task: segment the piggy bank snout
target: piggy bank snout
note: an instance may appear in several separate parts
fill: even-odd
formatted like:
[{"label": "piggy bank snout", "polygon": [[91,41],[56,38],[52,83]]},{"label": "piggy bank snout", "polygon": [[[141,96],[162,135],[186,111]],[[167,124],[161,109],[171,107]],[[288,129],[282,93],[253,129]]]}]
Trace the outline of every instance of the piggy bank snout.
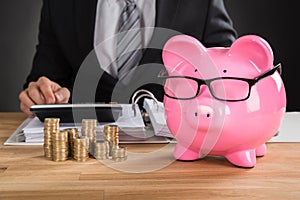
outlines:
[{"label": "piggy bank snout", "polygon": [[208,120],[212,118],[213,116],[213,112],[214,114],[212,107],[207,105],[199,105],[197,110],[195,110],[195,116],[201,118],[199,119],[204,119]]},{"label": "piggy bank snout", "polygon": [[187,110],[188,113],[189,111],[189,115],[192,114],[197,118],[200,120],[200,119],[205,120],[210,120],[213,116],[214,113],[213,108],[213,99],[207,86],[203,85],[205,86],[201,86],[201,90],[197,97],[195,98],[193,103],[191,104],[195,104],[193,106],[189,106]]},{"label": "piggy bank snout", "polygon": [[197,129],[201,128],[199,129],[205,128],[209,126],[210,122],[214,115],[214,111],[212,106],[210,104],[200,103],[199,103],[195,106],[190,106],[185,109],[184,113],[187,124],[188,123],[193,127]]}]

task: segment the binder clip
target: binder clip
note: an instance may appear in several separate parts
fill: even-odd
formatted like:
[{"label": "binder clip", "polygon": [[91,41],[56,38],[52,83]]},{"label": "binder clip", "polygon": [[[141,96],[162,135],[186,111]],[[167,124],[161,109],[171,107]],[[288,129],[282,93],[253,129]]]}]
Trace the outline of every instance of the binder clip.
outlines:
[{"label": "binder clip", "polygon": [[[133,95],[131,101],[132,107],[134,114],[135,117],[136,115],[136,106],[138,106],[137,103],[138,103],[140,99],[144,98],[148,98],[153,99],[153,103],[155,103],[158,111],[159,107],[158,101],[153,94],[149,91],[144,89],[139,89],[141,90],[137,90]],[[145,111],[141,111],[141,114],[145,123],[147,126],[151,125],[150,119],[148,113]]]}]

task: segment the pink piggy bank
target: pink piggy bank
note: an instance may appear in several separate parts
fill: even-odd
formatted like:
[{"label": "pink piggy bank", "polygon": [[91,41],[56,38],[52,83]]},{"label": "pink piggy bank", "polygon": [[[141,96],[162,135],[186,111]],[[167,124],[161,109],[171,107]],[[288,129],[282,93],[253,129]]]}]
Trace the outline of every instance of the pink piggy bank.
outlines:
[{"label": "pink piggy bank", "polygon": [[230,48],[219,47],[211,48],[206,48],[195,38],[185,35],[177,35],[168,40],[163,49],[163,60],[166,70],[165,74],[162,73],[160,77],[165,80],[164,85],[165,93],[164,102],[167,125],[177,141],[174,153],[175,158],[179,160],[196,160],[207,155],[222,156],[235,166],[244,167],[254,167],[256,163],[256,157],[266,155],[266,142],[277,132],[286,110],[286,95],[284,85],[279,72],[280,64],[273,66],[274,57],[271,47],[263,38],[253,35],[242,36],[235,41]]}]

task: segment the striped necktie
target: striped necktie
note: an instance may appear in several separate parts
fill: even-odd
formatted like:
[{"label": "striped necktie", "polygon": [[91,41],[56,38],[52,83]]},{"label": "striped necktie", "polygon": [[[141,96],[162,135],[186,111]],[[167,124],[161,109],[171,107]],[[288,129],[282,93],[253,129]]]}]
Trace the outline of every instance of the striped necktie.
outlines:
[{"label": "striped necktie", "polygon": [[121,79],[130,71],[137,66],[142,56],[142,46],[141,23],[140,14],[134,0],[125,0],[126,5],[122,11],[119,22],[119,30],[118,28],[119,33],[117,39],[117,58],[118,74],[118,78]]}]

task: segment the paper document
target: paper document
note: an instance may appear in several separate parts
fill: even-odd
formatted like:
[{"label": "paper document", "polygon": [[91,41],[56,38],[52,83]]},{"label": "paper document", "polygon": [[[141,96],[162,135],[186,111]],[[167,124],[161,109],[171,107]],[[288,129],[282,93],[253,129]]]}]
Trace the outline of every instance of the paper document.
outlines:
[{"label": "paper document", "polygon": [[143,106],[146,111],[149,115],[150,120],[154,130],[154,134],[157,136],[161,136],[165,137],[174,138],[174,137],[171,133],[167,125],[165,115],[164,107],[163,103],[158,101],[154,101],[153,99],[148,99],[146,98],[145,97]]},{"label": "paper document", "polygon": [[[144,140],[153,136],[154,136],[153,132],[146,132],[145,125],[141,115],[141,112],[138,106],[135,106],[136,112],[133,111],[132,104],[121,104],[122,108],[122,113],[116,122],[110,123],[98,123],[96,129],[98,137],[103,137],[103,128],[105,124],[115,124],[119,126],[119,141],[125,141]],[[27,123],[16,135],[16,140],[21,140],[23,139],[25,143],[31,143],[43,144],[44,136],[44,124],[36,117],[27,122]],[[71,128],[77,128],[79,132],[79,135],[81,135],[81,123],[77,124],[71,123],[60,123],[60,130]]]}]

